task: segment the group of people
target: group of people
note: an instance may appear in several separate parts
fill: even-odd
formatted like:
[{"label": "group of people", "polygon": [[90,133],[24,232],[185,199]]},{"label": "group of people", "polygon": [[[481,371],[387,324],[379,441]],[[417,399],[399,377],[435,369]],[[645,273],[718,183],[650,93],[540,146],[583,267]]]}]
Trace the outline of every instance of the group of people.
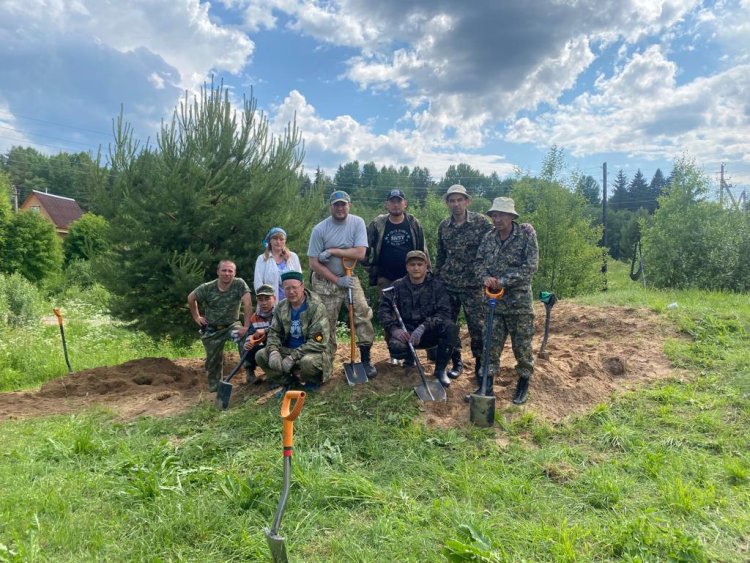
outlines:
[{"label": "group of people", "polygon": [[[431,264],[421,223],[407,211],[408,202],[402,190],[390,190],[385,203],[387,213],[379,215],[367,226],[362,218],[350,213],[352,200],[346,191],[336,190],[329,197],[330,215],[313,228],[307,251],[311,280],[307,288],[298,256],[287,248],[285,230],[274,226],[263,240],[264,252],[256,261],[254,280],[257,307],[253,309],[249,286],[237,276],[235,263],[225,259],[219,263],[216,280],[202,284],[188,295],[188,304],[206,350],[206,369],[210,390],[215,390],[222,372],[223,348],[227,338],[236,341],[244,355],[248,382],[258,381],[256,367],[262,368],[266,379],[283,385],[313,388],[331,378],[336,347],[336,328],[341,307],[350,297],[361,363],[369,379],[378,375],[371,361],[371,348],[375,335],[372,323],[373,314],[358,277],[351,272],[357,261],[367,269],[370,285],[377,287],[381,297],[377,313],[393,364],[414,365],[410,347],[426,349],[435,363],[434,376],[445,388],[464,371],[457,322],[462,309],[467,324],[477,383],[481,388],[482,368],[486,368],[490,393],[505,341],[510,335],[518,378],[513,403],[525,403],[534,366],[531,342],[534,330],[531,282],[538,265],[538,246],[533,226],[519,222],[512,198],[497,197],[485,215],[467,210],[472,197],[462,185],[454,184],[443,197],[451,215],[439,224],[435,264]],[[485,290],[495,293],[504,290],[495,308],[487,367],[481,365],[484,343]],[[244,322],[238,322],[241,304]]]}]

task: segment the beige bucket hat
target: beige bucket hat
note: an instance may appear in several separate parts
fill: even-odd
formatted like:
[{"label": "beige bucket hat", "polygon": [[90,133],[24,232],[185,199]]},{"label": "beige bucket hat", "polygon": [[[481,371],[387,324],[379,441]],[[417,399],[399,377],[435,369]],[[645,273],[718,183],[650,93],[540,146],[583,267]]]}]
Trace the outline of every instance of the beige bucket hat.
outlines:
[{"label": "beige bucket hat", "polygon": [[520,217],[516,211],[514,206],[514,202],[512,198],[504,197],[498,197],[493,200],[492,207],[485,213],[489,215],[493,212],[502,212],[512,214],[516,218]]},{"label": "beige bucket hat", "polygon": [[464,196],[469,199],[471,199],[471,195],[467,191],[465,187],[459,184],[454,184],[449,187],[446,193],[443,197],[443,201],[446,202],[449,196],[455,194],[459,194]]}]

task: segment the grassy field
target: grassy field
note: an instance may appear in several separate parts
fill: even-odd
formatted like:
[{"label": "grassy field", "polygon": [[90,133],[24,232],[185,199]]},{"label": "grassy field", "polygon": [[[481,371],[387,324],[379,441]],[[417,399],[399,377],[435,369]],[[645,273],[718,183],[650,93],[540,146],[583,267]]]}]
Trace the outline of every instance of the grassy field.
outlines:
[{"label": "grassy field", "polygon": [[[649,308],[666,316],[690,338],[668,341],[666,353],[687,374],[620,397],[582,417],[554,426],[508,407],[498,413],[499,424],[510,445],[500,446],[491,430],[436,430],[418,424],[418,404],[412,394],[370,395],[355,404],[344,386],[322,400],[312,395],[297,423],[292,490],[281,530],[294,561],[595,561],[607,560],[746,561],[750,559],[750,351],[750,305],[747,295],[645,291],[616,267],[610,278],[610,291],[577,300],[594,306],[625,305]],[[263,529],[272,519],[281,486],[279,401],[259,405],[249,404],[220,413],[205,405],[175,418],[118,423],[105,411],[0,425],[0,561],[269,561]],[[47,337],[29,343],[37,357],[50,355],[55,326]],[[107,332],[103,348],[120,348],[120,337]]]}]

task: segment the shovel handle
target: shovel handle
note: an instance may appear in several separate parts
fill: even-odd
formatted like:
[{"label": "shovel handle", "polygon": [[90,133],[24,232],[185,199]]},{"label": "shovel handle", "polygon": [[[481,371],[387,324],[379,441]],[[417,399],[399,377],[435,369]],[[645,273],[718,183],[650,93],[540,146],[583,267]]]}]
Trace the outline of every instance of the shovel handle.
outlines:
[{"label": "shovel handle", "polygon": [[[303,406],[306,393],[303,391],[287,391],[284,396],[281,407],[281,416],[283,420],[282,439],[285,457],[291,456],[293,444],[293,422],[299,415]],[[295,401],[292,407],[293,400]]]},{"label": "shovel handle", "polygon": [[53,308],[53,312],[54,314],[57,318],[58,325],[61,326],[63,325],[63,320],[62,315],[59,308],[55,307],[57,308]]},{"label": "shovel handle", "polygon": [[505,292],[505,290],[502,286],[498,292],[494,293],[487,287],[485,287],[485,294],[488,299],[501,299]]},{"label": "shovel handle", "polygon": [[344,257],[342,260],[342,264],[345,270],[346,276],[351,276],[358,260],[352,258]]}]

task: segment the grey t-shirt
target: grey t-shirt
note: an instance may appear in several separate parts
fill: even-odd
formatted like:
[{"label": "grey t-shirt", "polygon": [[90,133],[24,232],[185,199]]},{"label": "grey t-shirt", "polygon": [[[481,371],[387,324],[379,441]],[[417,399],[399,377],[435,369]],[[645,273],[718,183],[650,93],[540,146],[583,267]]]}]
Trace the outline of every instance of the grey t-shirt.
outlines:
[{"label": "grey t-shirt", "polygon": [[[349,214],[343,222],[335,221],[330,216],[316,225],[312,231],[307,253],[308,257],[316,257],[325,250],[331,248],[346,249],[356,247],[368,247],[367,235],[365,222],[361,217]],[[340,257],[331,257],[330,261],[324,264],[330,271],[338,276],[343,276],[345,272]]]}]

